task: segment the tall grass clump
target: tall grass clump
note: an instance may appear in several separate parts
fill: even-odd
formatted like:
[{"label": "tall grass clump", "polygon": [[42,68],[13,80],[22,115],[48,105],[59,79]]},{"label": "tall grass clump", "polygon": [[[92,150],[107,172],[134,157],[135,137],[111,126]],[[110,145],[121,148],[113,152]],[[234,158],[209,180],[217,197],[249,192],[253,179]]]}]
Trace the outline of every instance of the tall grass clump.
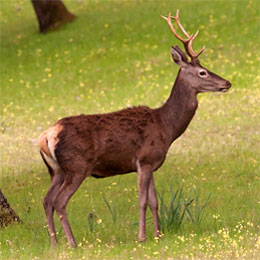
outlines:
[{"label": "tall grass clump", "polygon": [[104,196],[103,194],[103,199],[110,213],[114,224],[116,223],[117,219],[117,210],[115,201],[112,202],[110,206],[110,204],[108,200],[104,197]]},{"label": "tall grass clump", "polygon": [[203,204],[200,200],[200,193],[192,189],[191,192],[191,194],[195,197],[192,199],[193,205],[192,207],[187,207],[185,208],[188,215],[191,220],[193,225],[196,227],[197,231],[200,231],[200,227],[203,219],[205,215],[205,209],[210,199],[210,195],[209,195],[204,203]]},{"label": "tall grass clump", "polygon": [[200,202],[200,194],[193,189],[192,188],[187,198],[185,198],[183,187],[180,188],[175,191],[173,189],[170,185],[169,198],[165,200],[165,193],[163,192],[162,194],[158,193],[160,203],[159,210],[159,216],[161,228],[163,233],[167,232],[170,233],[178,231],[181,227],[185,220],[187,221],[191,221],[195,228],[199,230],[205,211],[205,209],[208,203],[210,196],[208,196],[207,200],[203,203]]}]

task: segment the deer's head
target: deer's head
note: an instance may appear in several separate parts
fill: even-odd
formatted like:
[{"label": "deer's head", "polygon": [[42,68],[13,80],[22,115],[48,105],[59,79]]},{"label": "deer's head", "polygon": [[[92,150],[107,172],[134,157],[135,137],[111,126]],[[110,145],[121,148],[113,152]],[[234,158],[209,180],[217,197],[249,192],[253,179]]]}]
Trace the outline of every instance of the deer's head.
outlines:
[{"label": "deer's head", "polygon": [[[231,87],[231,83],[203,67],[200,64],[198,57],[205,49],[205,45],[198,53],[193,52],[192,46],[193,42],[198,35],[198,31],[193,35],[189,35],[185,30],[181,24],[179,18],[179,10],[176,11],[176,17],[171,16],[171,12],[167,17],[162,16],[168,23],[169,26],[174,35],[183,43],[186,53],[185,53],[176,45],[175,47],[171,47],[171,51],[172,57],[174,61],[180,68],[178,78],[186,85],[193,89],[198,93],[203,92],[213,92],[218,91],[225,92]],[[187,38],[183,38],[177,34],[172,24],[171,19],[174,19],[183,33]],[[190,57],[191,61],[189,61],[187,55]]]}]

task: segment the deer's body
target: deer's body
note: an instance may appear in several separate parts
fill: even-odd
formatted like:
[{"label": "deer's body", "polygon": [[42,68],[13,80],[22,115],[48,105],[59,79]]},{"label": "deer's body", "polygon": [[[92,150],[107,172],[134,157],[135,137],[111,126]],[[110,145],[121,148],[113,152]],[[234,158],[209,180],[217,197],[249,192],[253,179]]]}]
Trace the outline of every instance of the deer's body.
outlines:
[{"label": "deer's body", "polygon": [[[185,47],[193,61],[189,62],[184,52],[177,46],[172,48],[172,56],[175,63],[179,65],[180,69],[169,98],[161,107],[154,109],[144,106],[134,107],[111,113],[91,115],[82,115],[63,118],[39,136],[39,144],[42,157],[49,170],[51,177],[51,185],[43,202],[49,227],[50,237],[52,245],[56,245],[56,236],[53,219],[54,208],[59,217],[70,246],[76,246],[75,241],[66,216],[66,206],[70,198],[78,188],[84,179],[91,176],[100,178],[132,172],[138,172],[138,185],[140,216],[138,237],[140,241],[145,240],[146,212],[147,204],[152,211],[154,226],[154,236],[159,237],[158,202],[154,185],[153,172],[163,164],[168,150],[173,141],[179,137],[186,129],[194,115],[198,105],[197,94],[208,91],[226,91],[231,87],[230,83],[204,68],[200,65],[196,55],[191,49],[189,41],[193,42],[195,36],[190,36]],[[169,24],[172,17],[166,18]],[[178,19],[178,15],[173,19]],[[187,33],[183,31],[187,37]]]},{"label": "deer's body", "polygon": [[[153,171],[157,170],[163,163],[167,153],[168,149],[173,141],[184,132],[196,111],[197,105],[196,92],[193,98],[189,97],[186,92],[181,92],[182,88],[177,86],[169,100],[160,108],[154,109],[144,106],[134,107],[106,114],[82,115],[63,118],[47,130],[43,132],[39,140],[42,152],[48,142],[52,142],[49,146],[50,150],[55,152],[53,157],[51,151],[44,151],[53,159],[65,169],[70,172],[72,167],[72,163],[77,157],[77,164],[83,169],[87,169],[90,163],[93,169],[85,176],[105,177],[137,171],[137,161],[141,164],[147,163],[151,165]],[[179,105],[178,101],[178,97],[181,102]],[[183,99],[187,100],[186,105]],[[50,133],[49,138],[47,133]]]},{"label": "deer's body", "polygon": [[[81,162],[80,167],[86,169],[91,163],[92,169],[87,176],[104,177],[132,172],[137,170],[136,162],[146,160],[153,164],[153,169],[158,168],[158,163],[161,164],[169,145],[158,111],[145,107],[134,107],[112,113],[92,115],[83,115],[64,118],[56,123],[59,127],[60,131],[56,133],[55,139],[59,140],[53,148],[58,162],[63,165],[63,168],[70,171],[72,158],[78,157],[77,163]],[[155,152],[149,154],[150,159],[146,153],[152,146]]]}]

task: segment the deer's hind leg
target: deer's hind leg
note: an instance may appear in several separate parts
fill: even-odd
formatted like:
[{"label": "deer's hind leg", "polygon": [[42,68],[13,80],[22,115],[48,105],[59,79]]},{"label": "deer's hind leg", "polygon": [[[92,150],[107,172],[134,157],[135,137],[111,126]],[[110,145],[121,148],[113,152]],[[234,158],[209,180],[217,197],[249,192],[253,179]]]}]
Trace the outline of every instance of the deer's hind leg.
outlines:
[{"label": "deer's hind leg", "polygon": [[67,172],[65,174],[65,178],[63,183],[58,192],[54,201],[54,207],[56,211],[63,228],[65,234],[67,238],[69,245],[73,247],[76,247],[76,243],[69,223],[66,212],[66,207],[69,200],[79,187],[84,180],[88,175],[84,173],[89,173],[90,171],[81,172],[80,170],[76,172],[75,171]]},{"label": "deer's hind leg", "polygon": [[51,183],[48,192],[47,192],[45,197],[43,200],[43,204],[45,211],[46,216],[46,220],[48,224],[49,233],[50,237],[50,241],[52,246],[56,246],[57,242],[56,234],[53,217],[54,212],[54,208],[53,203],[56,196],[61,186],[64,181],[64,175],[60,167],[59,168],[57,164],[55,164],[53,160],[51,162],[51,159],[46,157],[47,156],[42,153],[41,154],[43,160],[48,168],[49,172],[51,176]]}]

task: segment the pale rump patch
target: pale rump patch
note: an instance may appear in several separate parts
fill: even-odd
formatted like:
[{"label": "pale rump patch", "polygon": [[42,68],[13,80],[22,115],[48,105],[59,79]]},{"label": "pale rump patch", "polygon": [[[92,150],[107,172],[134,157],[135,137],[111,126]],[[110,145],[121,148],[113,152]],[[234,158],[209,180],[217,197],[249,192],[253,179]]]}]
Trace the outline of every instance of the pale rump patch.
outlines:
[{"label": "pale rump patch", "polygon": [[48,156],[50,158],[56,161],[56,157],[54,152],[55,150],[56,144],[58,143],[59,139],[58,140],[58,135],[61,131],[63,127],[59,124],[56,124],[40,134],[38,141],[39,146],[41,151],[43,152],[45,156],[44,157]]},{"label": "pale rump patch", "polygon": [[49,166],[55,171],[61,170],[60,169],[60,167],[57,161],[47,155],[42,151],[42,156],[43,154],[44,158]]}]

